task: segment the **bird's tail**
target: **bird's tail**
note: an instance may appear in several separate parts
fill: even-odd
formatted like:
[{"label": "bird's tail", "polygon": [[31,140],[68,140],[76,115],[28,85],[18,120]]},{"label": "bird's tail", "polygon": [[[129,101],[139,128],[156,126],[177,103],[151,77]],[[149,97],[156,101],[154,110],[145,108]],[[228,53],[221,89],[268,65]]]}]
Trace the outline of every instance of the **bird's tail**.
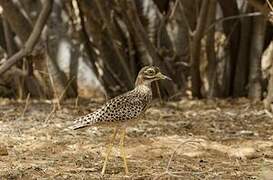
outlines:
[{"label": "bird's tail", "polygon": [[68,129],[74,130],[84,128],[89,126],[95,123],[95,120],[91,114],[89,115],[88,115],[80,117],[74,121],[73,125],[69,126]]}]

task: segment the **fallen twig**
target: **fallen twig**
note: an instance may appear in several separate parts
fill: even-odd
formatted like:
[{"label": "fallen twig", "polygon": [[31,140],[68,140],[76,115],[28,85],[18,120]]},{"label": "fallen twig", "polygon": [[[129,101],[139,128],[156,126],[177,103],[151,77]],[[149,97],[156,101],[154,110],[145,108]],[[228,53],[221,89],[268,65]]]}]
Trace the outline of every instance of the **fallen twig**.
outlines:
[{"label": "fallen twig", "polygon": [[51,111],[47,117],[46,116],[45,123],[49,123],[48,122],[52,116],[53,114],[54,112],[55,114],[57,107],[56,109],[56,105],[53,101],[52,105],[53,104],[52,110]]},{"label": "fallen twig", "polygon": [[30,97],[30,93],[28,93],[26,100],[24,109],[21,116],[21,120],[23,118],[28,107],[30,103],[29,104]]},{"label": "fallen twig", "polygon": [[166,170],[167,171],[169,171],[170,165],[174,156],[177,151],[181,146],[186,144],[189,143],[199,143],[203,141],[191,140],[187,140],[187,141],[180,143],[173,152],[168,162],[168,164]]},{"label": "fallen twig", "polygon": [[203,141],[193,140],[187,140],[187,141],[180,143],[173,152],[168,162],[168,164],[166,168],[165,172],[162,173],[155,177],[154,180],[158,179],[163,176],[165,175],[169,175],[173,177],[182,177],[179,175],[176,174],[184,174],[188,172],[179,171],[181,172],[171,172],[169,169],[174,156],[177,151],[181,146],[186,144],[189,143],[199,143]]}]

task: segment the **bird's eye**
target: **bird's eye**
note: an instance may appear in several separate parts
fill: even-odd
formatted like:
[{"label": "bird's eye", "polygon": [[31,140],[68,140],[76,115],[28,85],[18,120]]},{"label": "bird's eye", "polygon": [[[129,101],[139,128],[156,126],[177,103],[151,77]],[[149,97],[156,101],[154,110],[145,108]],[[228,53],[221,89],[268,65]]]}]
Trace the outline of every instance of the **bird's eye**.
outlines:
[{"label": "bird's eye", "polygon": [[155,73],[154,69],[148,69],[147,72],[148,75],[154,75]]}]

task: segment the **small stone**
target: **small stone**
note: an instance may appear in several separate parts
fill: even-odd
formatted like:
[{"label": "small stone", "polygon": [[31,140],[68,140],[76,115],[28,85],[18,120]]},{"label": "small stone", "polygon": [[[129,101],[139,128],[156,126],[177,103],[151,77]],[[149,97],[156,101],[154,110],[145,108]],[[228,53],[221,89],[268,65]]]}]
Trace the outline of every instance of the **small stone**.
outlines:
[{"label": "small stone", "polygon": [[5,145],[1,145],[0,143],[0,156],[7,156],[8,155],[8,151],[6,146]]},{"label": "small stone", "polygon": [[237,133],[240,135],[247,136],[254,136],[255,134],[253,131],[243,130]]},{"label": "small stone", "polygon": [[268,152],[264,154],[264,157],[268,159],[273,159],[273,153],[272,152]]}]

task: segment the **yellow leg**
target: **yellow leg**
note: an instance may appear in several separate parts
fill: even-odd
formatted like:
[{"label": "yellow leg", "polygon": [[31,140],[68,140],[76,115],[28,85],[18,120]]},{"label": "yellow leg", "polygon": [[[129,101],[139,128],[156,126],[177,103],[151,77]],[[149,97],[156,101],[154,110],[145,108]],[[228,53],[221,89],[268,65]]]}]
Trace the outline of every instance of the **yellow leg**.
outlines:
[{"label": "yellow leg", "polygon": [[103,175],[105,172],[107,164],[108,158],[111,152],[113,145],[113,144],[115,140],[115,138],[117,134],[117,127],[115,127],[113,135],[110,141],[109,145],[107,149],[107,153],[105,159],[103,167],[101,174]]},{"label": "yellow leg", "polygon": [[124,162],[125,174],[127,175],[129,173],[128,170],[126,158],[126,154],[124,146],[124,140],[126,132],[126,131],[125,127],[122,131],[121,135],[120,144],[120,148],[122,155],[123,160]]}]

